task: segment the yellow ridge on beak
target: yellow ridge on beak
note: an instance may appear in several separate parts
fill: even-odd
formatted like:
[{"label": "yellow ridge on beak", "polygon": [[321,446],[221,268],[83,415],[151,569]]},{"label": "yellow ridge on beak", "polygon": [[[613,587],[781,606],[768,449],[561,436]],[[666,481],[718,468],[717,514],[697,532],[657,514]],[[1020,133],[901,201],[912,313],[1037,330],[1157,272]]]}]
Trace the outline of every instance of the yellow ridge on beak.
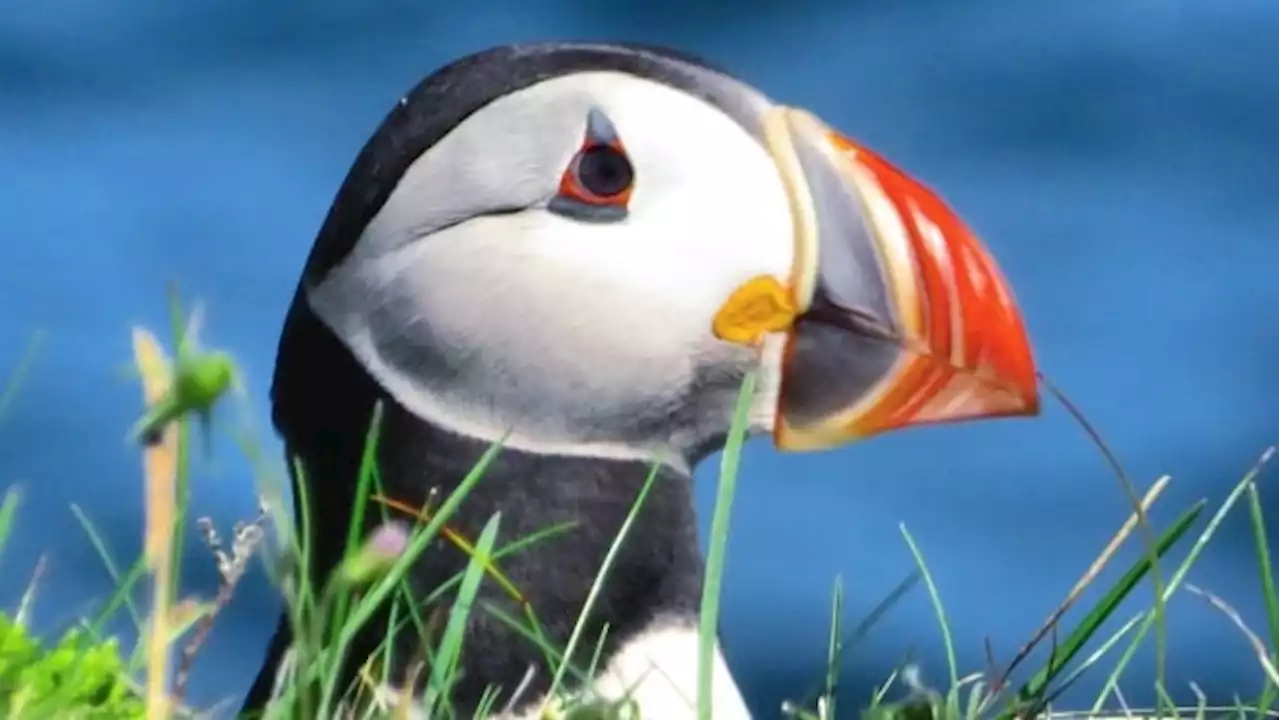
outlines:
[{"label": "yellow ridge on beak", "polygon": [[943,422],[1037,414],[1039,410],[1036,370],[1027,333],[1006,280],[982,243],[935,193],[869,150],[835,132],[806,111],[778,106],[764,116],[765,138],[787,188],[794,218],[795,257],[788,287],[757,277],[738,290],[715,319],[715,335],[731,342],[755,345],[763,332],[786,331],[781,384],[774,430],[775,446],[790,450],[821,449],[894,429]]}]

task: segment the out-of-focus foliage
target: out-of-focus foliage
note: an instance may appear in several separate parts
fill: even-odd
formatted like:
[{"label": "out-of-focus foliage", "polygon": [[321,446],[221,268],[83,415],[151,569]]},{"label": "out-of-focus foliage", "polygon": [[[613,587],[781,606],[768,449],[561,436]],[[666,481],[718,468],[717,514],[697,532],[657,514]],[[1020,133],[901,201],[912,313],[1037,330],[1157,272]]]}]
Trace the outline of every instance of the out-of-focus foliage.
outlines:
[{"label": "out-of-focus foliage", "polygon": [[73,628],[64,633],[51,647],[47,647],[31,635],[26,627],[4,613],[0,613],[0,718],[56,718],[94,720],[129,720],[146,716],[143,702],[128,683],[128,674],[120,654],[118,640],[96,641],[80,628]]}]

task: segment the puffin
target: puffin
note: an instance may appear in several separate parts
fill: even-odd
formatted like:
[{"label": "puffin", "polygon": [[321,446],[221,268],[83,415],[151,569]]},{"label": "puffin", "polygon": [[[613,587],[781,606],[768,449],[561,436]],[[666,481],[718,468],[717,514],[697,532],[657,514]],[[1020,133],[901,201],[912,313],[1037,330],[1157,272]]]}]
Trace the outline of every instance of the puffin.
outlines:
[{"label": "puffin", "polygon": [[[380,417],[376,461],[383,494],[413,508],[448,495],[496,443],[499,449],[448,525],[473,541],[494,512],[502,512],[498,545],[565,523],[571,528],[501,559],[498,567],[535,613],[548,643],[563,649],[612,543],[651,473],[657,473],[588,615],[577,667],[586,667],[605,628],[594,673],[581,691],[606,700],[628,698],[645,720],[694,718],[703,568],[692,489],[694,468],[725,446],[747,375],[754,379],[745,428],[783,452],[819,452],[886,432],[932,424],[1034,415],[1039,411],[1035,364],[1025,324],[1008,282],[984,243],[932,189],[803,108],[778,103],[721,67],[682,51],[650,45],[596,42],[548,42],[491,47],[433,71],[396,102],[350,165],[309,253],[281,331],[271,389],[271,417],[291,469],[302,467],[309,500],[313,582],[323,582],[341,564],[371,417]],[[539,647],[477,604],[469,617],[450,704],[458,717],[472,717],[488,691],[505,720],[542,718],[554,675]],[[243,709],[256,715],[279,693],[292,639],[283,613]],[[406,579],[423,596],[466,569],[468,554],[440,538],[415,561]],[[712,680],[713,718],[735,720],[753,717],[717,645]],[[369,621],[345,654],[342,679],[348,682],[388,633],[385,615]],[[391,638],[389,678],[410,678],[423,642],[410,627]],[[512,598],[486,579],[478,598],[521,618]],[[370,502],[364,528],[372,533],[385,516]],[[427,671],[416,682],[384,691],[422,693]]]}]

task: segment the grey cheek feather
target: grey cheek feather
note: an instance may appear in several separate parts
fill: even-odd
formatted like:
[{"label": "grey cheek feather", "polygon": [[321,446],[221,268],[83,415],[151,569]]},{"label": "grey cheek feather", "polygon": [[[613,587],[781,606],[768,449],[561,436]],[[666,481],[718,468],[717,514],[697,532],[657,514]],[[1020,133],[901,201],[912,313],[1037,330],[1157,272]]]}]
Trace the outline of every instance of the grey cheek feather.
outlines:
[{"label": "grey cheek feather", "polygon": [[553,113],[478,113],[467,124],[449,134],[410,165],[353,250],[348,259],[372,258],[392,251],[474,217],[514,211],[543,204],[556,193],[561,170],[577,149],[582,120]]}]

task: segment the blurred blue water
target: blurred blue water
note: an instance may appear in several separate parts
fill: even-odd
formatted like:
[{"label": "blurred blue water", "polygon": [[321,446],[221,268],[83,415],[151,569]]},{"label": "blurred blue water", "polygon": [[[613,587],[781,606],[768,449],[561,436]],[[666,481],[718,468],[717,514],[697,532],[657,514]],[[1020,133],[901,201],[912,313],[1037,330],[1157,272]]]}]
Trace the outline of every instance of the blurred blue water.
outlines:
[{"label": "blurred blue water", "polygon": [[[21,482],[26,492],[20,527],[5,554],[0,603],[12,604],[40,552],[50,556],[35,615],[41,628],[61,628],[106,594],[110,582],[67,506],[84,506],[121,559],[138,550],[138,459],[123,438],[139,404],[137,386],[123,374],[131,322],[162,326],[164,281],[173,278],[208,304],[207,340],[239,351],[253,386],[259,419],[281,319],[305,254],[349,161],[395,98],[424,74],[455,56],[495,43],[552,38],[621,38],[671,44],[708,55],[781,100],[809,107],[939,188],[985,237],[1015,285],[1044,369],[1086,409],[1138,479],[1174,475],[1156,518],[1164,521],[1201,496],[1217,503],[1278,432],[1271,359],[1277,332],[1272,162],[1276,6],[1262,0],[1198,3],[1022,0],[1018,2],[815,3],[796,10],[758,3],[535,2],[446,6],[395,0],[374,5],[205,0],[169,5],[50,0],[6,5],[0,25],[0,371],[15,364],[33,331],[46,331],[37,364],[0,428],[0,485]],[[762,443],[750,447],[735,513],[723,627],[729,657],[752,702],[766,714],[816,681],[823,658],[831,582],[843,576],[851,624],[912,568],[897,525],[905,521],[923,547],[944,597],[964,668],[981,669],[985,637],[1006,660],[1049,612],[1127,515],[1127,501],[1082,433],[1052,405],[1042,419],[913,431],[817,456],[779,456]],[[1193,679],[1217,702],[1258,687],[1262,678],[1243,641],[1224,619],[1184,592],[1170,608],[1171,689],[1184,698]],[[240,694],[250,681],[277,609],[261,575],[244,586],[198,664],[193,699],[206,703]],[[923,591],[915,591],[853,651],[845,688],[861,696],[907,655],[925,660],[926,680],[943,679],[941,643]],[[1244,516],[1230,519],[1189,580],[1224,595],[1257,625],[1263,617]],[[196,507],[225,524],[254,512],[248,470],[224,438],[197,478]],[[1151,702],[1152,661],[1140,656],[1125,692],[1132,703]],[[192,591],[211,592],[216,580],[206,558],[194,551],[188,575]],[[715,468],[705,467],[698,495],[708,518]],[[1262,484],[1268,508],[1276,505],[1276,474],[1268,469]]]}]

